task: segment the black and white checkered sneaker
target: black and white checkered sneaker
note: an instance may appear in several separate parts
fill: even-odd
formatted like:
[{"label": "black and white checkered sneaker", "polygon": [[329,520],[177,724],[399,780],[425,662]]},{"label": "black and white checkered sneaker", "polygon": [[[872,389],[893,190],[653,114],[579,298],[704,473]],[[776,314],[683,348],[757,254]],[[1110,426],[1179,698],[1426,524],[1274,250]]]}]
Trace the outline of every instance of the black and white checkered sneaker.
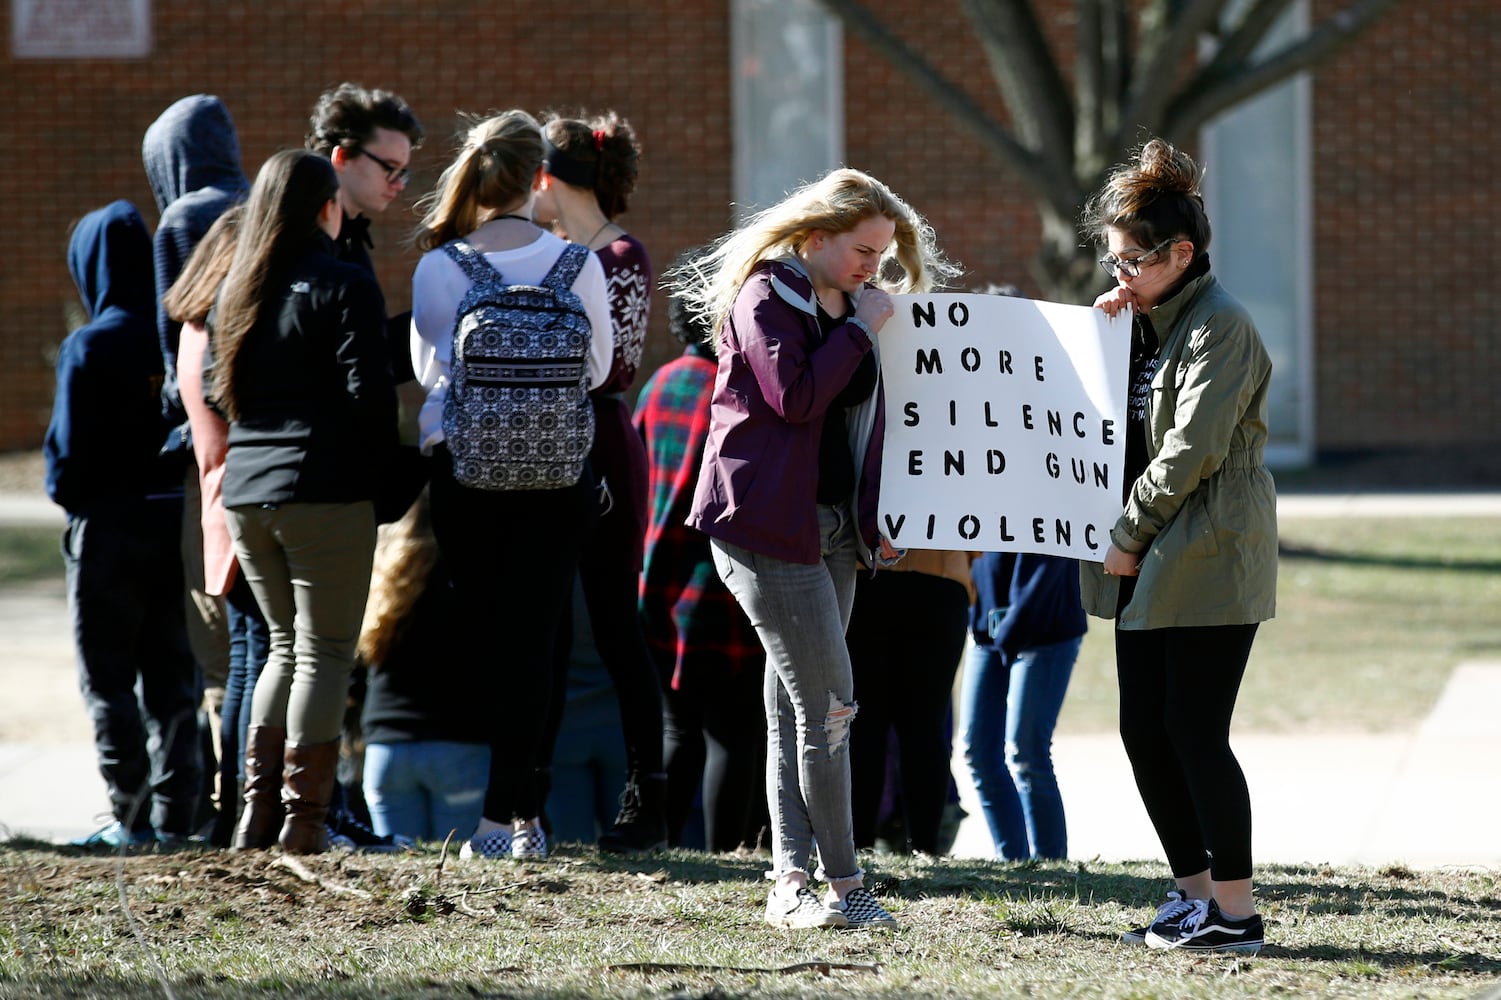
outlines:
[{"label": "black and white checkered sneaker", "polygon": [[853,890],[841,902],[830,904],[833,908],[842,910],[850,928],[897,928],[898,924],[894,917],[875,899],[868,889],[861,887]]},{"label": "black and white checkered sneaker", "polygon": [[768,896],[765,914],[766,922],[773,926],[791,929],[830,928],[842,928],[850,925],[845,913],[825,905],[812,890],[805,886],[797,890],[795,894],[784,893],[774,888]]},{"label": "black and white checkered sneaker", "polygon": [[466,841],[461,848],[459,857],[463,859],[477,857],[494,859],[511,857],[513,848],[512,839],[512,830],[510,824],[503,824],[483,833],[477,833]]},{"label": "black and white checkered sneaker", "polygon": [[511,856],[515,859],[521,860],[542,859],[548,857],[548,845],[545,831],[539,819],[535,818],[523,826],[518,821],[513,831],[511,846]]}]

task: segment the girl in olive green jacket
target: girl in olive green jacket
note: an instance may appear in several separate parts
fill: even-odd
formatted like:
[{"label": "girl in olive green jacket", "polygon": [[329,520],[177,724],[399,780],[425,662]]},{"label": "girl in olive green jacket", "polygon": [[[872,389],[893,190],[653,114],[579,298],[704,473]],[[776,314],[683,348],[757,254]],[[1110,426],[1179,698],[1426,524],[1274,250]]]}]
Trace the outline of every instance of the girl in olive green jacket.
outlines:
[{"label": "girl in olive green jacket", "polygon": [[1121,734],[1144,803],[1178,884],[1152,920],[1122,939],[1156,948],[1253,953],[1263,947],[1263,927],[1252,897],[1250,800],[1245,778],[1229,744],[1230,719],[1258,624],[1274,613],[1277,546],[1274,485],[1264,463],[1270,360],[1249,315],[1214,279],[1207,254],[1211,231],[1199,190],[1200,169],[1190,158],[1159,139],[1143,146],[1135,163],[1118,168],[1086,209],[1085,226],[1108,251],[1100,263],[1119,283],[1094,303],[1111,317],[1129,309],[1132,340],[1126,443],[1126,499],[1103,564],[1083,563],[1081,594],[1086,611],[1115,620]]}]

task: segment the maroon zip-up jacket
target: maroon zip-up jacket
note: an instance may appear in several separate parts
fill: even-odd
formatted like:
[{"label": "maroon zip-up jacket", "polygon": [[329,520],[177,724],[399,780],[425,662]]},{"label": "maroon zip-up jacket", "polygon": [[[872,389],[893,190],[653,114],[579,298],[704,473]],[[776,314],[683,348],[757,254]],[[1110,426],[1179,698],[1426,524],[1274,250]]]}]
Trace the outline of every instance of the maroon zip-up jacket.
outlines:
[{"label": "maroon zip-up jacket", "polygon": [[[688,524],[716,538],[760,554],[805,565],[821,561],[816,498],[819,445],[824,415],[875,343],[862,323],[846,322],[821,338],[813,287],[800,262],[788,257],[759,264],[736,297],[723,332],[711,405],[711,425]],[[879,378],[870,399],[849,411],[850,443],[859,474],[852,506],[856,509],[867,565],[880,542],[876,516],[884,429],[883,391]]]}]

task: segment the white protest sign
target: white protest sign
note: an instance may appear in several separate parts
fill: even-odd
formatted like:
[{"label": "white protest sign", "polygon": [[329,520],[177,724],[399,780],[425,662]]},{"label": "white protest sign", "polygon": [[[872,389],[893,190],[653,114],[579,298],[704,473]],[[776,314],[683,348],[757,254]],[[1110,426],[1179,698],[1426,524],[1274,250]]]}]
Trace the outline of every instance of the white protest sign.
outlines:
[{"label": "white protest sign", "polygon": [[893,295],[896,312],[878,334],[887,414],[879,511],[881,530],[897,548],[1034,552],[1102,562],[1110,543],[1109,532],[1121,513],[1130,319],[1127,312],[1112,320],[1095,308],[984,294]]}]

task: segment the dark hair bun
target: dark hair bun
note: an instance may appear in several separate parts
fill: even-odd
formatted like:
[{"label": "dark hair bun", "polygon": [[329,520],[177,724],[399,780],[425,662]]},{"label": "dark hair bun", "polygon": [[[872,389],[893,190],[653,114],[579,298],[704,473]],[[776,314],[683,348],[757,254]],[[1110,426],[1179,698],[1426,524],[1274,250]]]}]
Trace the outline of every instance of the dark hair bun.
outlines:
[{"label": "dark hair bun", "polygon": [[1188,156],[1161,139],[1152,139],[1138,151],[1138,183],[1162,193],[1174,193],[1201,196],[1202,169]]}]

